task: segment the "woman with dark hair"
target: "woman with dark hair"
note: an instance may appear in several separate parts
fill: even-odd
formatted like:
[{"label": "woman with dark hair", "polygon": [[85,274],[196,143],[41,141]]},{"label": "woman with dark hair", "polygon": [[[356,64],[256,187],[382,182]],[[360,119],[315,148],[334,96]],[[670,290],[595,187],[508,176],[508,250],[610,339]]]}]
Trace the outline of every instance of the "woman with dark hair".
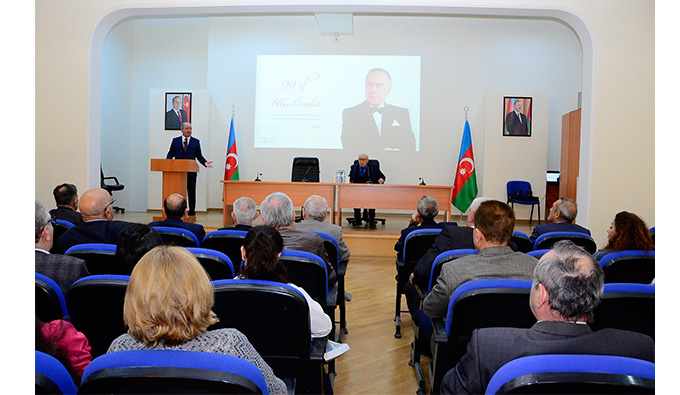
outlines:
[{"label": "woman with dark hair", "polygon": [[87,339],[83,333],[77,331],[71,323],[63,320],[56,320],[45,323],[36,316],[35,321],[35,350],[45,353],[54,357],[62,363],[71,376],[75,384],[79,387],[82,375],[85,369],[92,360],[91,352],[91,347]]},{"label": "woman with dark hair", "polygon": [[249,230],[241,248],[242,258],[244,262],[240,273],[236,278],[272,281],[286,283],[300,291],[309,303],[311,333],[313,337],[324,337],[329,334],[332,328],[332,322],[319,303],[313,300],[304,289],[288,282],[285,266],[279,259],[283,246],[283,240],[279,232],[273,227],[261,225]]},{"label": "woman with dark hair", "polygon": [[625,250],[640,250],[649,251],[655,249],[655,244],[650,234],[647,224],[638,216],[629,212],[623,211],[618,213],[615,217],[607,231],[608,242],[605,247],[594,254],[595,259],[599,261],[606,255],[610,253]]},{"label": "woman with dark hair", "polygon": [[147,225],[134,223],[124,229],[119,236],[115,257],[116,274],[130,275],[135,265],[144,254],[159,245],[163,245],[163,241],[159,233],[153,228]]}]

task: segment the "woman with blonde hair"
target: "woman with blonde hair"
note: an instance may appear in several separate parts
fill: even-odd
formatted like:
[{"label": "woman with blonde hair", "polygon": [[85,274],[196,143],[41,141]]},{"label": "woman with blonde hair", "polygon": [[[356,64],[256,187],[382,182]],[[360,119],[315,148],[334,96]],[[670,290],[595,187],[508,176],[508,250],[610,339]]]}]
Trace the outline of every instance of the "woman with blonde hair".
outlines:
[{"label": "woman with blonde hair", "polygon": [[108,352],[146,349],[199,351],[226,354],[244,359],[252,363],[262,371],[270,393],[286,393],[286,385],[274,373],[242,333],[232,328],[207,331],[207,328],[219,320],[212,310],[214,303],[214,293],[209,277],[196,258],[183,247],[157,246],[144,255],[134,267],[126,292],[124,304],[124,320],[129,329],[127,334],[121,335],[112,342]]}]

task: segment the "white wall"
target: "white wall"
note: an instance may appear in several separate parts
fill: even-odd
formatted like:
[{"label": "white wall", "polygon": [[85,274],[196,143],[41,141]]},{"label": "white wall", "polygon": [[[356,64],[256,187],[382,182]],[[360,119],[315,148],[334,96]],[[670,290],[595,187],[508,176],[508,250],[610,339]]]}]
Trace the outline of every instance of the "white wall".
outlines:
[{"label": "white wall", "polygon": [[[339,150],[253,149],[253,135],[256,56],[262,54],[330,54],[420,55],[422,59],[421,151],[406,159],[385,153],[368,153],[379,160],[390,184],[415,184],[421,176],[428,184],[451,185],[465,118],[463,107],[470,107],[469,117],[474,141],[483,143],[485,126],[485,95],[489,92],[514,92],[522,90],[546,93],[555,104],[547,115],[548,139],[542,151],[549,159],[533,170],[537,173],[559,168],[559,154],[561,115],[576,108],[581,76],[581,47],[575,34],[563,24],[550,20],[525,20],[453,17],[373,16],[358,15],[354,17],[354,36],[341,36],[337,44],[332,37],[320,35],[313,15],[288,16],[239,16],[158,20],[137,20],[119,23],[110,34],[117,36],[130,30],[126,25],[134,24],[134,37],[130,42],[134,74],[133,81],[121,80],[121,85],[132,84],[133,96],[104,92],[102,108],[103,114],[111,101],[120,102],[132,101],[131,110],[133,141],[144,136],[151,118],[160,114],[160,110],[145,108],[139,98],[145,89],[156,88],[175,91],[182,87],[207,87],[213,96],[215,109],[211,113],[210,140],[200,139],[207,158],[215,161],[215,169],[204,169],[211,189],[206,207],[221,207],[221,191],[219,182],[222,178],[232,105],[236,107],[235,127],[242,179],[252,179],[261,171],[265,180],[290,180],[290,165],[294,156],[316,156],[320,158],[322,181],[330,181],[338,168],[347,168],[359,153]],[[118,176],[129,180],[135,187],[128,190],[130,210],[157,208],[158,204],[150,199],[144,207],[145,195],[156,196],[154,184],[143,185],[142,169],[148,170],[148,157],[144,156],[143,144],[130,145],[130,174]],[[122,132],[102,122],[102,136],[117,135]],[[175,55],[169,37],[178,37],[183,56]],[[483,144],[474,147],[479,161],[484,159]],[[479,166],[478,177],[484,178],[483,166]],[[201,128],[193,127],[196,134],[207,132]],[[158,142],[164,148],[170,142]]]}]

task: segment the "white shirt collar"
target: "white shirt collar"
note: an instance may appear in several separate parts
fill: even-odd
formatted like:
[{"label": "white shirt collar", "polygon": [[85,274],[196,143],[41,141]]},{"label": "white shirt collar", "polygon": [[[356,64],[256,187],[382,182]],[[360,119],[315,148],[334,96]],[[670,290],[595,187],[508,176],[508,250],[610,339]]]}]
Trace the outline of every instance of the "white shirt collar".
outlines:
[{"label": "white shirt collar", "polygon": [[50,253],[50,252],[43,249],[37,248],[35,248],[36,253],[37,252],[41,252],[49,255]]}]

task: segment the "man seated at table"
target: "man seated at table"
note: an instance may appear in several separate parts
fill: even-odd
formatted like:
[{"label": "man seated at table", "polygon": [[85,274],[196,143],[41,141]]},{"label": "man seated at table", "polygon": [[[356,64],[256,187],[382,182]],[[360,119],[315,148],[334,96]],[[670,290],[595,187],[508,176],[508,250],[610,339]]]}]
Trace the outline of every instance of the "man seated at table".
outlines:
[{"label": "man seated at table", "polygon": [[[384,184],[386,176],[382,173],[378,162],[370,162],[367,154],[363,153],[358,156],[358,163],[353,164],[350,169],[349,176],[350,183]],[[362,217],[360,208],[354,208],[354,226],[361,226],[363,220],[368,222],[370,228],[376,228],[375,213],[375,209],[364,209]]]}]

